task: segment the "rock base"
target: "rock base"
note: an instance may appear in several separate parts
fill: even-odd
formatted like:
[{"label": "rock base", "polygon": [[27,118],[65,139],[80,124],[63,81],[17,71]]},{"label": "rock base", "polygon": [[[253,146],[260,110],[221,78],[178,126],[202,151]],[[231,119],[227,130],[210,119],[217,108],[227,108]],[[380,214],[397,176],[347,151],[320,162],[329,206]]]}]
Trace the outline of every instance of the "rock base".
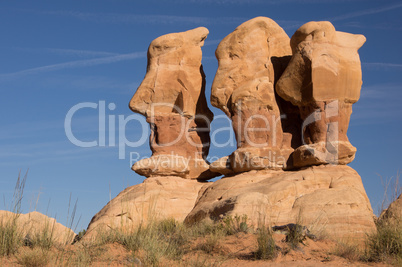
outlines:
[{"label": "rock base", "polygon": [[344,166],[320,165],[297,171],[268,170],[252,171],[221,179],[207,187],[198,200],[194,208],[185,219],[186,223],[191,224],[207,219],[216,220],[223,216],[247,215],[254,227],[263,224],[272,226],[296,223],[307,226],[310,230],[324,234],[331,238],[352,240],[364,239],[367,233],[375,230],[374,217],[370,203],[363,186],[360,176],[351,167]]}]

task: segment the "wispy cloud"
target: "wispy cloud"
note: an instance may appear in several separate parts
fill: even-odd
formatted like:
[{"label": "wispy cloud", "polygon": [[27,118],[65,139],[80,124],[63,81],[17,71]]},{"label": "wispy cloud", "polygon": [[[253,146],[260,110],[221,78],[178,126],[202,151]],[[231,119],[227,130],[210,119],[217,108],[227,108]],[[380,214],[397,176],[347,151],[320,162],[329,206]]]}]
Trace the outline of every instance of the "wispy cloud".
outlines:
[{"label": "wispy cloud", "polygon": [[397,97],[398,98],[402,97],[402,84],[377,84],[375,85],[366,86],[364,84],[361,90],[361,97],[365,99],[375,99],[377,100],[381,98],[382,99],[389,99],[389,98],[391,94],[393,98]]},{"label": "wispy cloud", "polygon": [[246,19],[242,17],[207,17],[185,16],[161,15],[147,14],[149,15],[139,14],[133,14],[111,13],[96,13],[84,12],[60,10],[52,11],[36,11],[30,10],[33,12],[50,15],[65,16],[73,17],[77,18],[81,20],[94,22],[99,23],[115,23],[138,24],[175,24],[179,23],[190,24],[201,24],[205,25],[219,23],[230,24],[242,22]]},{"label": "wispy cloud", "polygon": [[20,165],[22,161],[26,165],[32,166],[36,164],[50,162],[64,162],[94,157],[94,155],[104,157],[118,156],[118,147],[101,147],[83,148],[74,146],[64,141],[57,141],[55,142],[45,142],[30,144],[17,144],[3,145],[0,154],[0,160],[1,158],[0,166]]},{"label": "wispy cloud", "polygon": [[392,101],[392,99],[400,99],[402,96],[402,84],[378,84],[367,86],[363,85],[361,92],[361,98],[353,107],[353,115],[350,117],[359,124],[379,124],[387,122],[392,119],[394,122],[402,120],[401,119],[402,108],[398,101]]},{"label": "wispy cloud", "polygon": [[43,72],[55,71],[58,70],[72,68],[86,67],[98,65],[107,64],[123,61],[146,57],[146,51],[142,52],[138,52],[105,57],[92,59],[71,61],[63,63],[55,64],[33,68],[15,72],[11,73],[0,74],[0,79],[11,79],[26,75],[35,74]]},{"label": "wispy cloud", "polygon": [[333,3],[346,2],[350,2],[365,1],[363,0],[172,0],[164,0],[165,2],[169,1],[169,3],[183,3],[202,4],[206,4],[229,5],[239,5],[256,4],[275,5],[279,4],[296,3],[306,4],[307,3]]},{"label": "wispy cloud", "polygon": [[[176,24],[205,25],[227,24],[236,26],[250,19],[250,17],[221,17],[185,16],[167,15],[145,14],[134,14],[112,13],[100,13],[84,12],[68,10],[42,10],[20,9],[20,11],[25,12],[34,13],[42,15],[50,15],[57,16],[72,17],[83,21],[87,21],[97,23],[133,24],[144,24],[151,25],[149,24],[161,25]],[[298,21],[286,20],[277,20],[278,24],[285,29],[287,28],[292,29],[301,25]],[[267,2],[257,0],[253,1],[244,1],[228,0],[221,3],[248,3],[253,4],[261,2],[262,4]],[[219,4],[215,0],[210,2],[214,4]],[[298,0],[290,0],[294,2]],[[278,1],[276,2],[280,3],[282,2]]]},{"label": "wispy cloud", "polygon": [[113,56],[117,56],[122,55],[118,53],[108,52],[99,51],[83,50],[67,49],[49,48],[45,48],[44,51],[60,55],[72,56],[83,57],[105,57],[109,56],[109,57]]},{"label": "wispy cloud", "polygon": [[401,20],[397,20],[399,21],[389,22],[383,21],[385,22],[366,23],[355,21],[348,21],[342,24],[342,26],[363,29],[372,29],[387,30],[398,31],[402,30]]},{"label": "wispy cloud", "polygon": [[117,53],[101,51],[83,50],[72,49],[50,48],[38,48],[18,47],[12,47],[11,49],[19,51],[24,51],[31,52],[52,54],[64,56],[72,56],[84,58],[95,57],[100,57],[115,56],[122,55],[118,53]]},{"label": "wispy cloud", "polygon": [[327,20],[334,21],[339,21],[362,16],[376,14],[399,8],[401,8],[402,7],[402,3],[399,3],[395,4],[386,6],[362,10],[355,12],[349,13],[342,15],[330,18]]},{"label": "wispy cloud", "polygon": [[365,67],[372,69],[402,69],[402,64],[389,63],[373,62],[371,63],[362,63],[362,66]]},{"label": "wispy cloud", "polygon": [[13,139],[24,138],[26,139],[34,135],[38,136],[42,136],[46,133],[52,132],[52,133],[56,130],[62,129],[63,125],[61,121],[55,120],[50,120],[48,121],[37,121],[33,122],[31,121],[19,122],[12,124],[5,124],[3,121],[3,126],[0,130],[0,145],[11,142],[9,140]]},{"label": "wispy cloud", "polygon": [[252,4],[267,3],[271,3],[278,2],[278,0],[270,0],[266,1],[262,0],[175,0],[174,3],[183,3],[202,4],[216,4],[220,5],[231,4],[236,4],[240,5],[245,4]]}]

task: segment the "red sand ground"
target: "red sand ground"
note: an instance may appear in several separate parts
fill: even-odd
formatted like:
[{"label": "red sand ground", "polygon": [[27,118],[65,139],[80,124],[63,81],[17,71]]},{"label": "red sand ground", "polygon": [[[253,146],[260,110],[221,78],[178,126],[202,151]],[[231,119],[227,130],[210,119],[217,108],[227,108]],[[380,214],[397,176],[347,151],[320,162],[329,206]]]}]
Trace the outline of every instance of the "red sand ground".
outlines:
[{"label": "red sand ground", "polygon": [[[199,238],[191,242],[188,247],[189,252],[184,255],[181,262],[162,259],[159,266],[214,266],[233,267],[240,266],[244,267],[251,266],[339,266],[391,266],[383,263],[369,263],[346,259],[338,256],[334,255],[337,245],[336,241],[324,240],[315,241],[308,239],[305,241],[305,245],[301,245],[296,249],[290,249],[288,244],[284,240],[284,235],[278,234],[274,234],[276,245],[280,248],[280,252],[274,260],[262,261],[264,260],[255,260],[254,253],[257,249],[257,237],[253,234],[248,234],[240,233],[235,235],[224,237],[219,240],[213,251],[209,254],[199,249],[200,245],[205,242],[205,238]],[[83,259],[92,253],[94,259],[89,265],[85,264],[79,266],[147,266],[140,263],[140,259],[145,255],[143,251],[138,252],[135,257],[121,245],[117,244],[111,244],[93,248],[86,248],[81,244],[76,244],[65,247],[61,250],[56,248],[51,250],[48,255],[50,260],[48,266],[77,266],[76,257],[80,257]],[[19,266],[17,258],[30,249],[25,247],[20,249],[16,256],[0,258],[0,266]]]}]

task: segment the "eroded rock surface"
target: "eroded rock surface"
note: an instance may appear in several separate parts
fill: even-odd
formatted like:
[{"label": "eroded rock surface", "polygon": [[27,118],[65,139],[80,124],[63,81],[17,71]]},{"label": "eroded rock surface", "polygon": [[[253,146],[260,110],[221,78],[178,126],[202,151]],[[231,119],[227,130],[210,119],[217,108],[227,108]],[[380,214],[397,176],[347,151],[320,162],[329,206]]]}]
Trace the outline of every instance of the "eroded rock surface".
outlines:
[{"label": "eroded rock surface", "polygon": [[396,200],[391,203],[387,209],[383,211],[379,218],[382,220],[397,221],[401,221],[402,219],[402,193]]},{"label": "eroded rock surface", "polygon": [[363,35],[357,35],[336,31],[333,25],[328,21],[306,23],[295,32],[290,41],[293,56],[288,66],[276,85],[276,91],[280,97],[299,107],[300,116],[303,121],[301,132],[303,136],[303,146],[298,147],[293,154],[293,166],[299,167],[330,163],[335,164],[348,164],[354,159],[356,150],[350,143],[347,136],[347,132],[353,103],[359,100],[362,81],[362,77],[360,59],[357,51],[364,43],[366,39]]},{"label": "eroded rock surface", "polygon": [[201,27],[185,32],[168,34],[155,39],[150,45],[148,51],[148,63],[146,76],[129,103],[131,110],[146,116],[148,122],[151,126],[150,146],[153,154],[151,158],[141,160],[133,165],[133,170],[147,177],[165,175],[173,175],[193,179],[208,179],[216,175],[209,171],[209,164],[204,160],[208,154],[210,141],[209,132],[209,125],[213,118],[213,114],[208,108],[205,96],[205,76],[201,65],[202,53],[201,48],[209,32],[206,28]]},{"label": "eroded rock surface", "polygon": [[96,234],[115,229],[129,232],[134,230],[138,227],[140,223],[146,224],[152,221],[156,221],[160,219],[173,218],[178,221],[182,221],[192,209],[196,201],[199,192],[202,187],[208,183],[199,182],[195,180],[184,179],[176,176],[164,176],[160,177],[152,177],[145,179],[143,183],[129,187],[121,192],[93,217],[88,227],[86,238],[96,237]]},{"label": "eroded rock surface", "polygon": [[331,238],[352,239],[358,239],[363,240],[369,232],[375,230],[373,211],[359,175],[351,168],[347,166],[341,166],[321,165],[298,171],[266,170],[252,171],[221,179],[210,185],[202,191],[193,209],[186,218],[185,222],[190,224],[206,219],[216,220],[223,216],[247,215],[253,225],[285,225],[291,223],[297,223],[307,226],[312,232],[324,233]]},{"label": "eroded rock surface", "polygon": [[22,237],[28,237],[33,238],[37,235],[43,236],[43,234],[47,234],[48,237],[51,237],[53,242],[63,245],[72,243],[76,234],[69,228],[59,223],[53,218],[47,216],[36,211],[25,214],[16,214],[12,212],[8,211],[0,210],[0,224],[6,225],[14,220],[17,226],[18,231],[22,234]]},{"label": "eroded rock surface", "polygon": [[[156,219],[171,218],[191,224],[206,219],[216,220],[224,216],[247,215],[253,225],[280,225],[297,224],[306,226],[316,234],[324,233],[329,237],[352,241],[363,240],[368,232],[375,231],[374,216],[360,177],[353,169],[344,165],[354,160],[356,150],[346,136],[353,104],[359,99],[362,75],[358,50],[366,40],[364,36],[338,32],[330,22],[309,22],[298,29],[290,40],[282,28],[269,18],[259,17],[242,24],[222,40],[216,51],[219,66],[212,85],[211,104],[220,109],[231,119],[238,146],[232,154],[221,158],[210,165],[205,161],[209,148],[209,126],[213,116],[207,105],[204,93],[205,79],[201,63],[201,48],[209,30],[198,28],[190,31],[165,35],[154,40],[149,47],[147,75],[130,102],[130,108],[146,117],[151,126],[150,146],[153,153],[151,158],[141,160],[133,165],[133,170],[147,178],[142,184],[127,188],[95,215],[88,228],[87,236],[108,229],[132,230],[140,224]],[[219,173],[227,176],[213,183],[204,183],[190,179],[208,180]]]},{"label": "eroded rock surface", "polygon": [[212,85],[211,104],[225,112],[225,114],[231,118],[238,145],[238,149],[229,157],[229,169],[224,166],[218,166],[219,161],[214,165],[213,170],[225,173],[231,170],[236,173],[256,169],[282,169],[286,164],[287,158],[293,150],[290,145],[291,136],[284,137],[280,115],[280,108],[277,103],[274,88],[275,83],[285,68],[291,54],[289,38],[281,27],[271,19],[264,17],[257,17],[242,24],[221,41],[216,51],[219,66]]}]

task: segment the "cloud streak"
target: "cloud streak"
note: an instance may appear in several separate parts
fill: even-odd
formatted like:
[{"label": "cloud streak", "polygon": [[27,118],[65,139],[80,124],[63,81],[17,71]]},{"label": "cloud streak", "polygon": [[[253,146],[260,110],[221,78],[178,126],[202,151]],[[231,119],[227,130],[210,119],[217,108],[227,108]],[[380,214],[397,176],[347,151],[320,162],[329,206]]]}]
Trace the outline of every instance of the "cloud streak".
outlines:
[{"label": "cloud streak", "polygon": [[64,56],[72,56],[84,58],[93,57],[100,57],[115,56],[122,55],[119,53],[108,52],[102,51],[82,50],[72,49],[50,48],[38,48],[16,47],[15,47],[10,48],[19,51],[24,51],[40,53],[49,53]]},{"label": "cloud streak", "polygon": [[176,3],[181,4],[181,3],[202,4],[206,4],[229,5],[236,5],[259,4],[278,5],[282,4],[295,3],[305,4],[314,3],[332,3],[347,2],[351,2],[364,1],[362,0],[172,0],[165,0],[164,2]]},{"label": "cloud streak", "polygon": [[[380,124],[393,119],[394,123],[401,120],[400,115],[402,111],[402,107],[399,103],[394,101],[390,101],[390,96],[395,99],[400,99],[402,96],[402,84],[378,84],[367,86],[363,85],[361,92],[361,98],[355,105],[353,109],[353,114],[351,118],[360,124]],[[378,120],[373,121],[373,118],[378,118]]]},{"label": "cloud streak", "polygon": [[[40,15],[46,15],[72,17],[84,21],[96,23],[132,24],[162,25],[181,24],[204,25],[212,25],[221,24],[238,25],[250,19],[249,17],[208,17],[186,16],[165,15],[145,14],[133,14],[111,13],[96,13],[65,10],[38,10],[20,9],[20,11],[39,14]],[[300,22],[289,20],[279,20],[276,22],[284,28],[292,29],[299,26]],[[245,2],[243,1],[226,1],[222,1],[222,3],[231,4]],[[246,1],[251,4],[255,4],[259,2],[264,3],[264,1],[260,1]],[[210,1],[214,4],[220,4],[214,1]]]},{"label": "cloud streak", "polygon": [[389,6],[375,8],[367,9],[338,16],[330,18],[327,20],[334,21],[339,21],[362,16],[376,14],[399,8],[401,8],[402,7],[402,3],[397,3],[399,4],[387,5]]},{"label": "cloud streak", "polygon": [[99,51],[83,50],[67,49],[49,48],[45,48],[44,51],[60,55],[84,57],[107,57],[118,56],[122,54],[109,52]]},{"label": "cloud streak", "polygon": [[43,72],[56,71],[56,70],[76,68],[82,67],[86,67],[98,65],[107,64],[123,61],[131,60],[146,57],[146,51],[142,52],[138,52],[125,54],[121,54],[116,56],[111,56],[99,58],[83,60],[79,60],[62,63],[33,68],[15,72],[11,73],[0,74],[0,79],[10,79],[17,78],[21,76],[35,74]]},{"label": "cloud streak", "polygon": [[365,67],[375,69],[391,69],[389,68],[396,69],[402,69],[402,64],[386,63],[377,62],[374,62],[370,63],[362,63],[363,67]]},{"label": "cloud streak", "polygon": [[106,23],[147,24],[204,24],[204,25],[220,23],[229,24],[242,22],[247,18],[237,17],[206,17],[184,16],[160,15],[155,15],[151,14],[147,15],[133,14],[109,13],[91,13],[87,12],[67,11],[33,11],[42,14],[74,17],[81,20],[93,22],[98,23]]}]

